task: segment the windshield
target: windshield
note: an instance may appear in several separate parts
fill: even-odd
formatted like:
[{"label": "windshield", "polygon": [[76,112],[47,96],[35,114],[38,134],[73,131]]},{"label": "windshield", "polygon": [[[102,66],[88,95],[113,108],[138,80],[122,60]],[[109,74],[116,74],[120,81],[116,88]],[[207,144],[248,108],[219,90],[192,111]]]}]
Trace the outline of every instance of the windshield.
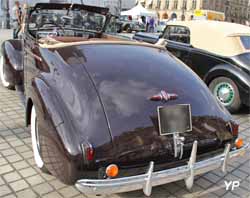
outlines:
[{"label": "windshield", "polygon": [[243,45],[246,50],[250,50],[250,36],[241,36],[240,38]]},{"label": "windshield", "polygon": [[80,37],[85,36],[82,34],[91,33],[97,33],[102,31],[104,27],[106,19],[106,16],[98,13],[82,10],[74,10],[62,9],[59,10],[55,9],[45,10],[36,10],[31,13],[29,22],[28,27],[33,36],[37,38],[48,36],[47,34],[54,36],[75,36]]}]

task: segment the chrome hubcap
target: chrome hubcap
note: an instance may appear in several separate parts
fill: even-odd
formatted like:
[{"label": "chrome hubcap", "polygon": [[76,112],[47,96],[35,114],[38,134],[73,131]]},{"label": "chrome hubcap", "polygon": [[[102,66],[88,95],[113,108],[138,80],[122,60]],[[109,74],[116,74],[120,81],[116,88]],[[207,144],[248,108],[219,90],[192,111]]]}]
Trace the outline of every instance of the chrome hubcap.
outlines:
[{"label": "chrome hubcap", "polygon": [[227,106],[231,105],[234,100],[235,94],[235,92],[233,87],[230,83],[224,82],[222,83],[220,83],[216,86],[214,90],[214,94],[219,100],[223,105]]}]

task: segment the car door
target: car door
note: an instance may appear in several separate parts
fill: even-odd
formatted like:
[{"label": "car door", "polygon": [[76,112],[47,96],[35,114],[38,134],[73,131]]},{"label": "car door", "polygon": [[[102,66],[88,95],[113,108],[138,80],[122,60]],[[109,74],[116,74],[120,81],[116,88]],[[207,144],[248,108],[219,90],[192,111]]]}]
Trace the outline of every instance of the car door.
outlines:
[{"label": "car door", "polygon": [[222,63],[224,63],[224,61],[219,57],[206,51],[195,48],[194,48],[190,50],[190,60],[189,65],[191,69],[203,79],[206,74],[214,67]]},{"label": "car door", "polygon": [[168,41],[166,46],[168,50],[169,51],[178,58],[182,61],[188,65],[190,64],[190,47],[191,49],[190,40],[190,32],[188,28],[183,26],[169,25],[171,26],[167,26],[163,35],[162,38],[166,39]]}]

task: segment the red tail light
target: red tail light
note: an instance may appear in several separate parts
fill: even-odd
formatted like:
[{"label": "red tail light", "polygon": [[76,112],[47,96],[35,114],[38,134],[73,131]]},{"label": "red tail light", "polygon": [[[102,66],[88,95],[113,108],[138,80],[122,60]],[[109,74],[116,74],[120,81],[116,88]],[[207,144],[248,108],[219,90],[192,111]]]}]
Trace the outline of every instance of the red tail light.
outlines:
[{"label": "red tail light", "polygon": [[87,163],[93,160],[94,158],[94,150],[91,144],[87,142],[84,142],[81,146],[82,148],[84,161]]},{"label": "red tail light", "polygon": [[228,125],[233,136],[238,136],[239,130],[239,124],[238,124],[234,122],[229,122],[229,124]]},{"label": "red tail light", "polygon": [[232,123],[232,133],[234,136],[238,136],[239,128],[239,124],[236,123]]}]

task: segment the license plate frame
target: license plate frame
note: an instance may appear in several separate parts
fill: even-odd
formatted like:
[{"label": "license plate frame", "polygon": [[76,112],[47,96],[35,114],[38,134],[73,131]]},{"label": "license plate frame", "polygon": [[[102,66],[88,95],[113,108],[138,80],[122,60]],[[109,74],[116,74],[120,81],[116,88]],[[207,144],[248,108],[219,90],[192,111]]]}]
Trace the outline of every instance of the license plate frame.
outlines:
[{"label": "license plate frame", "polygon": [[161,136],[174,134],[176,133],[180,133],[191,132],[192,130],[192,118],[191,105],[189,104],[176,104],[178,105],[158,106],[157,109],[159,132]]}]

